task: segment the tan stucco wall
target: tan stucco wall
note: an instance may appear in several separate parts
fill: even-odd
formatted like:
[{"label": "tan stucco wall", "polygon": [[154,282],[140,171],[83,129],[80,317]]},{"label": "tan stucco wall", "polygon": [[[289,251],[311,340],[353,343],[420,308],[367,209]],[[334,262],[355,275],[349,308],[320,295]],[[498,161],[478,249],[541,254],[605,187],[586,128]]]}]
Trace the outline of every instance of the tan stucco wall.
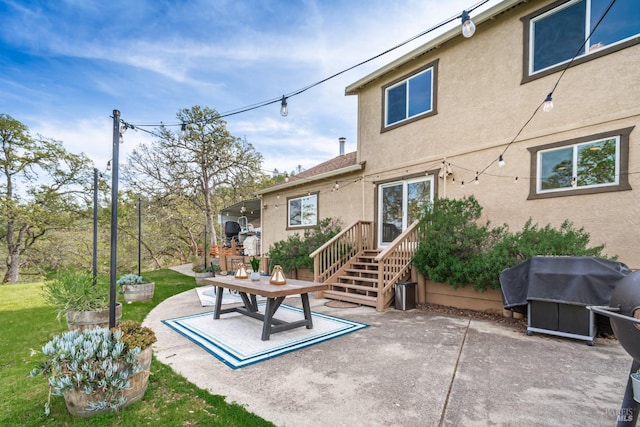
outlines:
[{"label": "tan stucco wall", "polygon": [[[263,208],[262,213],[262,253],[267,253],[270,247],[274,242],[285,239],[296,232],[303,235],[305,228],[287,229],[287,198],[304,196],[310,193],[318,193],[318,220],[330,217],[341,220],[343,228],[356,220],[361,219],[363,210],[362,195],[363,190],[362,185],[361,173],[354,173],[335,177],[319,182],[301,182],[300,185],[262,195]],[[339,190],[335,191],[336,180],[339,185]]]},{"label": "tan stucco wall", "polygon": [[[554,86],[561,72],[522,84],[523,26],[520,18],[550,2],[542,1],[518,7],[487,25],[479,26],[472,39],[457,38],[370,84],[358,93],[359,118],[358,129],[359,161],[366,161],[365,180],[387,179],[437,167],[445,157],[451,162],[454,173],[446,182],[446,197],[459,198],[473,194],[484,207],[484,215],[495,224],[508,223],[513,230],[519,229],[530,216],[537,224],[558,226],[567,218],[590,233],[592,244],[606,244],[605,252],[636,268],[640,268],[640,127],[630,134],[629,183],[634,190],[528,201],[530,179],[534,173],[530,168],[530,155],[527,148],[637,125],[640,121],[640,46],[634,46],[570,68],[562,79],[553,96],[555,107],[550,113],[539,112],[505,154],[506,166],[500,169],[496,162],[481,176],[479,185],[471,184],[476,172],[483,169],[498,157]],[[437,115],[381,133],[382,86],[438,58],[438,83]],[[372,187],[365,201],[368,219],[374,219],[374,192]],[[439,197],[445,196],[444,180],[439,179]]]},{"label": "tan stucco wall", "polygon": [[[592,244],[606,244],[605,252],[634,268],[640,267],[640,126],[631,132],[629,142],[629,180],[632,190],[607,193],[528,200],[530,180],[533,176],[528,148],[638,125],[640,120],[640,44],[570,68],[564,75],[553,96],[555,107],[551,113],[539,112],[505,153],[506,166],[500,169],[495,162],[481,176],[479,185],[472,184],[476,171],[481,171],[500,155],[551,90],[560,76],[560,71],[522,85],[523,25],[520,18],[551,2],[533,1],[517,7],[478,27],[475,35],[469,39],[458,37],[367,85],[358,91],[358,161],[367,163],[360,183],[341,188],[338,194],[327,193],[334,182],[328,183],[320,198],[320,218],[337,215],[347,224],[359,219],[375,220],[375,183],[402,178],[438,168],[445,157],[451,163],[454,174],[446,182],[436,177],[439,197],[459,198],[473,194],[484,208],[484,216],[494,224],[506,223],[514,230],[520,229],[529,217],[537,224],[558,226],[567,218],[590,233]],[[385,132],[381,132],[382,86],[438,59],[437,102],[438,114]],[[268,244],[286,237],[284,229],[285,214],[278,215],[270,206],[263,214],[263,241]],[[305,187],[286,191],[290,195],[300,195],[302,191],[315,190]],[[264,201],[271,205],[275,194],[263,195]],[[287,205],[285,196],[280,206]]]}]

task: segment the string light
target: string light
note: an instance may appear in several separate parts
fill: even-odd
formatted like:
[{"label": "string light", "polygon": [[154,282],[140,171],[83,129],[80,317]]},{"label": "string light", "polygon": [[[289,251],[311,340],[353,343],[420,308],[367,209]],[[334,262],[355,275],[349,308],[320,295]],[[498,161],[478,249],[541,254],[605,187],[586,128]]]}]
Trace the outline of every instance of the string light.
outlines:
[{"label": "string light", "polygon": [[181,137],[184,139],[186,135],[186,123],[182,123],[181,126]]},{"label": "string light", "polygon": [[477,171],[476,174],[474,181],[474,185],[479,185],[479,176]]},{"label": "string light", "polygon": [[470,17],[469,13],[465,10],[464,10],[461,15],[462,27],[462,33],[465,38],[469,38],[472,37],[475,32],[476,28],[475,24],[473,22],[470,18]]},{"label": "string light", "polygon": [[286,117],[288,115],[287,98],[283,95],[281,99],[281,106],[280,113],[282,117]]},{"label": "string light", "polygon": [[549,93],[545,99],[542,107],[543,111],[548,113],[549,112],[553,109],[553,106],[552,93]]},{"label": "string light", "polygon": [[498,161],[498,165],[501,169],[502,168],[505,166],[505,162],[502,153],[499,157]]}]

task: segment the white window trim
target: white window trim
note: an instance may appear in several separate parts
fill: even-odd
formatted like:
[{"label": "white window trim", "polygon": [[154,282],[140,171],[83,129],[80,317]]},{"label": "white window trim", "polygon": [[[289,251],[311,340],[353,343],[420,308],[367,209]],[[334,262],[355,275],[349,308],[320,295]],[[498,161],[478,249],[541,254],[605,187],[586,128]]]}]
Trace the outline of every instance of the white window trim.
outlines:
[{"label": "white window trim", "polygon": [[[289,198],[287,201],[287,228],[304,228],[313,227],[318,224],[318,193],[301,196]],[[304,200],[314,197],[315,199],[315,222],[312,224],[306,224],[302,223],[302,213],[304,210]],[[296,200],[300,200],[301,206],[301,224],[291,224],[291,202]]]},{"label": "white window trim", "polygon": [[[534,64],[535,39],[534,34],[534,29],[535,23],[547,17],[584,0],[571,0],[541,14],[532,18],[529,23],[529,29],[528,77],[535,77],[540,74],[566,64],[570,62],[572,58],[566,60],[535,71],[533,70]],[[583,47],[584,51],[576,56],[576,58],[586,58],[593,54],[598,53],[604,50],[610,50],[623,43],[637,38],[640,33],[615,42],[602,48],[591,51],[589,43],[589,39]],[[591,31],[591,0],[586,0],[585,32],[583,40],[587,38]],[[578,46],[575,47],[577,51]]]},{"label": "white window trim", "polygon": [[[432,66],[424,70],[408,77],[403,80],[385,88],[385,127],[389,127],[397,125],[411,119],[430,113],[434,110],[434,98],[433,94],[434,80],[434,73],[433,66]],[[431,100],[429,109],[409,117],[409,107],[411,94],[409,90],[409,81],[419,76],[429,72],[431,73],[430,84],[430,90]],[[389,91],[401,85],[406,85],[407,87],[405,105],[405,118],[392,123],[388,123],[389,105],[388,106]]]},{"label": "white window trim", "polygon": [[[536,184],[537,186],[537,192],[540,194],[556,192],[563,192],[581,189],[595,188],[619,185],[620,165],[620,136],[612,136],[612,137],[583,142],[556,148],[538,151],[537,156],[537,164],[538,168],[537,173],[538,179]],[[608,140],[610,139],[615,139],[615,164],[614,181],[606,183],[581,186],[574,185],[576,186],[557,188],[544,190],[542,187],[542,158],[543,154],[559,150],[563,150],[568,148],[572,148],[572,159],[573,169],[571,175],[579,180],[578,171],[578,157],[579,147],[586,145]]]},{"label": "white window trim", "polygon": [[431,182],[430,189],[430,200],[433,201],[435,196],[435,182],[434,175],[429,175],[416,178],[388,182],[378,185],[378,196],[377,217],[378,225],[377,229],[378,239],[378,247],[387,247],[392,242],[382,242],[382,225],[383,221],[382,216],[382,200],[383,202],[382,192],[384,188],[397,185],[402,184],[403,197],[402,232],[409,226],[408,221],[407,197],[408,190],[408,186],[413,183],[420,182],[429,181]]}]

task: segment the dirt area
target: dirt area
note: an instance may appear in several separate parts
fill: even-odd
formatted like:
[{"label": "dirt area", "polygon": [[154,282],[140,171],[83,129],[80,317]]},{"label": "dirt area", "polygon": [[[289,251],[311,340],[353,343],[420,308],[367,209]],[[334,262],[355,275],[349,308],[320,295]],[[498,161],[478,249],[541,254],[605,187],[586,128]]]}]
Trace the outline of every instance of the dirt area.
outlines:
[{"label": "dirt area", "polygon": [[516,319],[512,317],[505,317],[501,314],[487,313],[464,309],[460,309],[451,307],[428,303],[423,304],[416,304],[416,309],[429,312],[450,315],[470,318],[480,320],[485,320],[513,327],[517,331],[526,332],[527,326],[527,318]]}]

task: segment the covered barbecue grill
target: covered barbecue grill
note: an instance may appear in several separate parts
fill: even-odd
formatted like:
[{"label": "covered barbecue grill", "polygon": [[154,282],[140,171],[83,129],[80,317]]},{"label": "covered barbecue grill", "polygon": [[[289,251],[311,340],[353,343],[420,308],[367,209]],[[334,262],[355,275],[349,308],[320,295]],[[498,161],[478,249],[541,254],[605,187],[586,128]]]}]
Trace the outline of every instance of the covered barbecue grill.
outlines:
[{"label": "covered barbecue grill", "polygon": [[562,256],[558,257],[536,256],[500,273],[500,279],[504,307],[521,313],[528,312],[528,327],[526,332],[530,335],[537,332],[585,340],[592,345],[597,329],[594,313],[585,308],[590,305],[599,306],[608,305],[612,294],[619,281],[630,273],[630,269],[622,263],[594,257],[582,257]]}]

